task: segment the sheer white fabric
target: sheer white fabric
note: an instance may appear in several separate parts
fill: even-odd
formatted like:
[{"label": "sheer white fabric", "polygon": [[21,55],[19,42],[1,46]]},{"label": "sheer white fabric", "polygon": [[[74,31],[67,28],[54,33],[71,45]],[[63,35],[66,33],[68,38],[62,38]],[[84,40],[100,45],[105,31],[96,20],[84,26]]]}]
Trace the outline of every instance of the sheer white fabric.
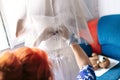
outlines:
[{"label": "sheer white fabric", "polygon": [[[86,13],[87,19],[88,20],[95,19],[93,18],[98,18],[99,16],[99,12],[98,7],[99,9],[98,5],[98,1],[101,1],[99,0],[83,0],[83,4],[86,5],[82,8],[84,9],[84,13]],[[86,8],[87,9],[84,8],[85,6]],[[89,14],[88,15],[88,13],[89,13]]]},{"label": "sheer white fabric", "polygon": [[[79,38],[79,34],[83,35],[87,38],[89,42],[92,42],[92,39],[87,26],[87,20],[91,19],[92,18],[93,18],[84,2],[81,0],[51,0],[28,0],[27,5],[27,17],[32,17],[33,20],[34,18],[35,23],[38,23],[39,28],[40,29],[36,28],[36,32],[38,32],[38,30],[42,30],[46,26],[53,26],[59,29],[59,25],[63,24],[68,28],[71,33],[75,33]],[[61,39],[59,35],[51,37],[49,40],[48,40],[41,43],[40,47],[44,48],[48,50],[53,50],[61,48],[65,46],[64,44],[63,46],[64,43]],[[36,34],[40,35],[40,33],[36,33]],[[32,3],[37,3],[35,4]],[[35,32],[33,33],[35,34]]]},{"label": "sheer white fabric", "polygon": [[70,47],[65,47],[67,48],[64,48],[56,50],[48,51],[51,62],[52,60],[53,66],[54,80],[76,80],[76,76],[78,75],[79,71],[79,69],[75,60],[72,50],[71,51]]},{"label": "sheer white fabric", "polygon": [[[35,18],[34,19],[40,22],[41,21],[37,19],[33,16],[41,16],[41,15],[47,18],[43,18],[47,20],[48,20],[48,17],[50,21],[52,21],[51,23],[55,24],[59,24],[58,25],[64,22],[67,27],[70,26],[69,28],[72,32],[76,32],[77,33],[81,30],[82,32],[83,28],[86,28],[84,29],[86,33],[83,33],[84,35],[88,37],[89,41],[91,41],[91,36],[90,38],[89,32],[87,28],[86,21],[87,21],[94,18],[98,17],[98,8],[97,10],[98,5],[97,0],[74,0],[76,1],[72,0],[12,0],[12,2],[9,0],[1,0],[2,2],[3,9],[6,19],[5,24],[6,22],[9,31],[11,43],[15,43],[16,37],[15,35],[17,22],[18,19],[23,18],[23,17],[26,13],[26,5],[27,7],[27,12],[29,15],[29,19],[31,16]],[[56,16],[58,20],[54,23],[53,23],[53,16]],[[28,40],[30,44],[31,43],[33,42],[31,41],[33,37],[26,41],[27,44]],[[38,27],[34,32],[38,32],[38,28],[41,29]],[[50,19],[52,16],[52,20]],[[32,33],[33,35],[36,33]],[[36,22],[35,20],[35,24],[36,24]],[[40,25],[42,23],[38,24]],[[23,37],[19,38],[20,39]],[[55,6],[55,10],[54,8]],[[54,20],[56,20],[55,18]],[[83,25],[84,27],[82,27]],[[30,30],[28,31],[30,32]],[[61,47],[60,45],[59,47]],[[73,9],[74,8],[76,9]],[[71,29],[72,28],[74,29]],[[31,31],[32,32],[34,31]]]}]

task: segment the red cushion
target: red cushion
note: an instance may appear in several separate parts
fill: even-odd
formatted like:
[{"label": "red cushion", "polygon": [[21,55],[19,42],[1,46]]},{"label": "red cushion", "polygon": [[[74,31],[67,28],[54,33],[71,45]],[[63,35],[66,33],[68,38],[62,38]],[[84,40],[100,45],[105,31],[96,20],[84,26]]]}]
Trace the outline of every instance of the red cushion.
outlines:
[{"label": "red cushion", "polygon": [[89,43],[91,46],[93,50],[93,52],[95,52],[99,54],[101,53],[101,47],[98,41],[98,37],[97,30],[98,19],[94,19],[89,21],[88,22],[88,27],[93,40],[93,43]]},{"label": "red cushion", "polygon": [[88,28],[90,32],[91,36],[93,40],[94,41],[90,41],[90,39],[86,33],[85,34],[86,30],[81,30],[80,32],[80,36],[86,40],[90,45],[92,47],[92,51],[98,54],[102,53],[101,52],[101,47],[98,41],[97,28],[98,19],[95,19],[88,21]]}]

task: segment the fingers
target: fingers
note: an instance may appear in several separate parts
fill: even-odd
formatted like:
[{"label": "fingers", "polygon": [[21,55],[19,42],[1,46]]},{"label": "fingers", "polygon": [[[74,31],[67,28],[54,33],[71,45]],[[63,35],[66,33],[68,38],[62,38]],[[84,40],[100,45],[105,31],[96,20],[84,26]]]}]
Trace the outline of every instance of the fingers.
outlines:
[{"label": "fingers", "polygon": [[59,31],[60,36],[64,38],[63,39],[67,40],[69,37],[69,35],[70,33],[65,25],[60,25],[59,28],[58,33]]},{"label": "fingers", "polygon": [[69,32],[65,25],[60,25],[59,30],[62,32]]},{"label": "fingers", "polygon": [[47,27],[43,32],[43,34],[50,35],[48,34],[52,35],[55,35],[56,31],[55,28],[51,27]]}]

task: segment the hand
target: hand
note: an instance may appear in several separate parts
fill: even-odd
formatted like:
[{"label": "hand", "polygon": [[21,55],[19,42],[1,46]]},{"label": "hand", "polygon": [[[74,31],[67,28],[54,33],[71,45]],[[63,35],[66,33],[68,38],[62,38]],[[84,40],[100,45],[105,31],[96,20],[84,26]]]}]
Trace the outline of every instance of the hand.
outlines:
[{"label": "hand", "polygon": [[68,28],[63,25],[60,25],[59,30],[58,29],[59,34],[63,37],[64,41],[65,39],[68,45],[76,43],[80,44],[78,43],[80,43],[80,39],[76,37],[78,36],[75,35],[75,33],[70,33],[68,29],[66,29]]},{"label": "hand", "polygon": [[47,27],[42,33],[41,35],[42,37],[43,42],[44,41],[48,39],[52,36],[56,34],[57,33],[55,29],[56,28],[51,27]]},{"label": "hand", "polygon": [[41,34],[42,35],[39,35],[37,39],[35,41],[33,45],[33,46],[37,46],[42,42],[40,41],[44,41],[50,38],[50,37],[55,35],[56,33],[57,35],[57,30],[56,32],[55,28],[51,27],[48,27],[45,29],[44,30]]},{"label": "hand", "polygon": [[70,35],[70,33],[68,29],[66,29],[68,28],[64,26],[66,25],[60,25],[58,32],[60,35],[64,40],[68,40]]}]

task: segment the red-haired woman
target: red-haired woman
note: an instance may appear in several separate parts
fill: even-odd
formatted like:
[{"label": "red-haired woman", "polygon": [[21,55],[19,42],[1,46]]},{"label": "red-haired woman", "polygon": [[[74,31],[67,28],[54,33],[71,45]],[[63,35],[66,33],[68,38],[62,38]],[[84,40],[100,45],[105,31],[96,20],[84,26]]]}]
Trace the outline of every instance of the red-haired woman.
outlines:
[{"label": "red-haired woman", "polygon": [[23,77],[22,70],[23,69],[21,63],[13,53],[12,51],[6,51],[0,54],[0,80],[22,80],[22,75]]},{"label": "red-haired woman", "polygon": [[6,51],[1,54],[0,59],[0,80],[53,80],[53,77],[51,69],[51,64],[46,53],[46,52],[43,51],[36,48],[20,47],[22,48],[15,49],[17,50],[10,51]]},{"label": "red-haired woman", "polygon": [[50,67],[51,69],[51,64],[49,60],[48,61],[48,57],[46,53],[47,52],[45,52],[42,50],[35,48],[21,47],[23,48],[20,48],[16,49],[14,53],[20,61],[22,63],[23,71],[23,79],[21,80],[51,80],[53,77],[52,73]]}]

